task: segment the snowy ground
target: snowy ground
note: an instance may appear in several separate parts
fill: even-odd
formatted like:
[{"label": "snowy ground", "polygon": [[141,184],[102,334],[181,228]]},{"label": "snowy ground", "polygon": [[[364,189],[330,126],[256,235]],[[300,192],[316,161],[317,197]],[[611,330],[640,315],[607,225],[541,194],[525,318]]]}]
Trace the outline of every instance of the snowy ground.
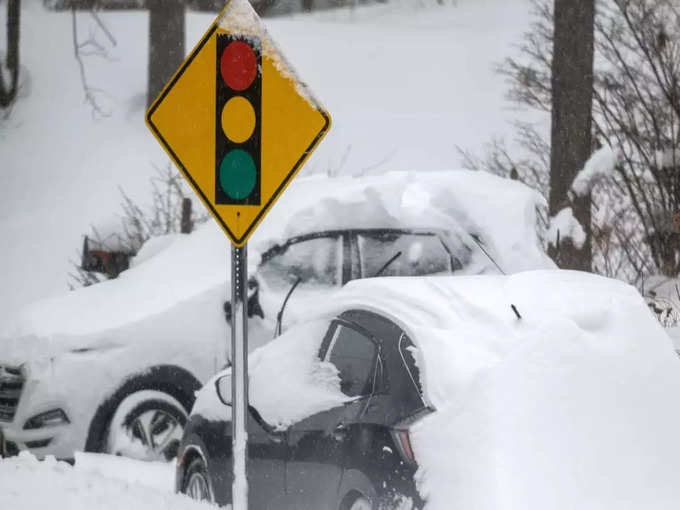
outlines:
[{"label": "snowy ground", "polygon": [[145,510],[150,509],[185,510],[200,510],[214,507],[198,503],[184,496],[173,494],[174,464],[149,463],[105,455],[77,454],[75,466],[49,458],[42,463],[29,454],[23,452],[19,457],[0,460],[0,508],[15,510],[42,510],[48,508],[57,508],[61,510]]},{"label": "snowy ground", "polygon": [[[528,21],[528,0],[458,0],[452,5],[439,6],[430,1],[396,0],[386,5],[267,20],[271,34],[333,116],[333,129],[302,172],[353,174],[403,170],[445,169],[458,166],[459,158],[455,146],[477,148],[495,134],[509,134],[508,120],[516,114],[505,109],[503,80],[493,72],[493,65],[507,55]],[[91,224],[109,223],[119,211],[119,185],[140,201],[147,197],[153,165],[164,166],[168,161],[143,124],[146,82],[147,20],[146,13],[101,12],[100,16],[116,39],[116,47],[107,43],[110,59],[86,58],[86,71],[89,84],[105,91],[97,97],[110,117],[93,120],[90,106],[85,103],[77,65],[73,55],[70,14],[45,12],[41,2],[22,2],[21,52],[24,71],[23,95],[8,120],[0,121],[0,238],[5,246],[0,252],[0,323],[29,301],[66,290],[67,272]],[[213,19],[209,14],[190,14],[187,18],[187,49],[191,48]],[[94,22],[85,13],[78,17],[83,39]]]}]

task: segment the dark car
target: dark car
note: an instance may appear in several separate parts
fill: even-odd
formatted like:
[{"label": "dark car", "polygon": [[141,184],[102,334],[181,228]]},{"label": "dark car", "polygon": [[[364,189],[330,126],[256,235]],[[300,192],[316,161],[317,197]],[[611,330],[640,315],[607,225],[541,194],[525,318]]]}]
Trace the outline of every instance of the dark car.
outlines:
[{"label": "dark car", "polygon": [[[414,477],[417,467],[410,441],[408,428],[415,420],[432,411],[423,397],[419,372],[411,352],[412,342],[399,326],[378,314],[362,310],[348,310],[332,319],[326,329],[320,329],[318,361],[332,364],[338,372],[340,390],[347,400],[343,404],[308,416],[283,429],[264,421],[265,409],[256,409],[257,402],[252,403],[248,418],[248,458],[249,508],[253,509],[346,510],[389,508],[421,508],[422,502],[415,486]],[[179,452],[176,482],[176,489],[197,499],[208,499],[220,505],[230,504],[232,485],[231,426],[229,421],[195,409],[186,428]],[[221,376],[213,386],[206,386],[203,391],[219,392],[222,398],[228,398],[228,390],[220,391],[220,383],[230,376]],[[261,349],[269,349],[284,337],[280,337]],[[251,374],[251,387],[254,378],[262,375]]]}]

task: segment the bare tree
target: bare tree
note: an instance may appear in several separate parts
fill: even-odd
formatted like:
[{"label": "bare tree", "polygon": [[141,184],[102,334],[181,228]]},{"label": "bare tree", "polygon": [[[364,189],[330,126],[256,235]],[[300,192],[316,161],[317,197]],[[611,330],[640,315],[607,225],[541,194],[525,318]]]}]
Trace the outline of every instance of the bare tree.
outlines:
[{"label": "bare tree", "polygon": [[[598,0],[595,16],[595,63],[592,114],[593,150],[599,144],[615,147],[619,153],[619,160],[610,178],[595,185],[591,191],[593,270],[641,285],[646,276],[656,274],[676,277],[680,271],[680,234],[673,227],[673,218],[680,210],[680,8],[675,0]],[[499,69],[509,82],[509,98],[516,103],[535,111],[551,113],[553,89],[551,78],[553,35],[553,8],[550,0],[533,0],[534,22],[520,42],[518,56],[506,59]],[[491,146],[487,157],[476,161],[480,166],[507,176],[513,168],[519,179],[537,188],[547,199],[551,189],[545,184],[550,173],[546,159],[549,155],[550,145],[543,131],[525,123],[518,131],[518,138],[527,155],[499,156],[498,146]]]},{"label": "bare tree", "polygon": [[[108,59],[109,55],[105,44],[100,42],[96,31],[90,28],[87,38],[81,40],[79,36],[78,21],[77,11],[73,8],[72,13],[72,36],[74,55],[78,64],[79,72],[84,94],[85,102],[91,106],[93,118],[104,117],[108,117],[111,112],[101,105],[100,97],[108,94],[102,89],[91,85],[88,81],[85,62],[85,58],[94,56]],[[89,13],[94,21],[96,30],[105,34],[109,44],[116,46],[116,40],[94,10]]]},{"label": "bare tree", "polygon": [[[42,0],[47,7],[56,11],[71,10],[82,10],[95,12],[101,10],[147,10],[149,14],[149,39],[147,105],[153,101],[180,65],[185,57],[185,12],[187,8],[199,11],[218,12],[225,4],[225,0]],[[252,5],[260,15],[267,11],[273,4],[275,0],[259,0]]]}]

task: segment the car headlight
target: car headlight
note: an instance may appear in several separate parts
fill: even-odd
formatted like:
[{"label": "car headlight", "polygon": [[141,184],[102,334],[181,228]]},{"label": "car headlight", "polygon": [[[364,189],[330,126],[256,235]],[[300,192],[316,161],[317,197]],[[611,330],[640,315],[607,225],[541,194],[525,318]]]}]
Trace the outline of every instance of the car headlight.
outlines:
[{"label": "car headlight", "polygon": [[27,420],[24,426],[24,430],[31,430],[71,423],[63,409],[54,409],[49,411],[38,414]]}]

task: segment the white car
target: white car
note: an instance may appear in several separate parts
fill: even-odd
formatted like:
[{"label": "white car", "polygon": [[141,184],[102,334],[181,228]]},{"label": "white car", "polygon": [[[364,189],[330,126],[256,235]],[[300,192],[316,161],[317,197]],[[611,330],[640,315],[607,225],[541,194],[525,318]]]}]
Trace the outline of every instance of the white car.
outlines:
[{"label": "white car", "polygon": [[[70,459],[77,450],[114,452],[146,459],[168,459],[174,457],[197,388],[228,362],[229,325],[225,319],[229,247],[225,237],[211,221],[190,235],[153,239],[144,246],[129,269],[118,278],[36,303],[26,308],[0,338],[0,428],[4,455],[27,449],[40,457],[48,454]],[[333,292],[351,279],[382,275],[456,274],[509,272],[553,266],[539,246],[535,230],[536,194],[521,184],[478,172],[453,171],[416,174],[394,174],[358,179],[308,178],[293,184],[260,227],[249,247],[250,274],[254,276],[249,333],[251,349],[271,340],[282,301],[295,280],[302,280],[285,311],[284,328],[305,318],[310,306],[329,299]]]}]

